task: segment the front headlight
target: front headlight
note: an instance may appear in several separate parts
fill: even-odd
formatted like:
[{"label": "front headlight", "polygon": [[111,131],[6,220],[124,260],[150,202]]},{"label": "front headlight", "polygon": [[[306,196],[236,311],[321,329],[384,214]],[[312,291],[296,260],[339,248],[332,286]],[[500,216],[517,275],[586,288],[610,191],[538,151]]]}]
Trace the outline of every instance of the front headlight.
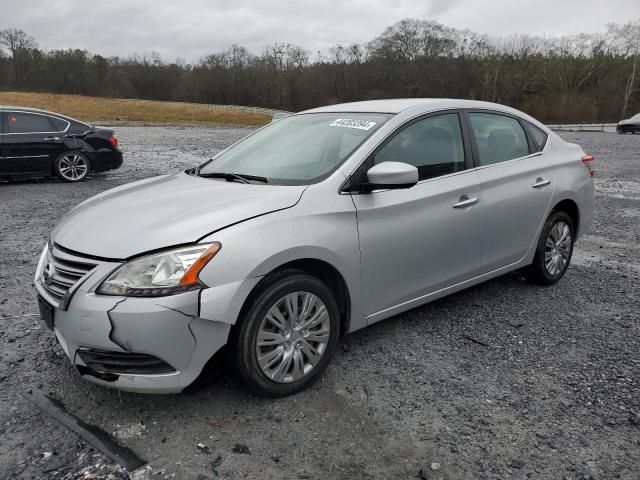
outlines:
[{"label": "front headlight", "polygon": [[217,253],[222,246],[218,243],[203,245],[196,245],[167,251],[135,259],[123,265],[108,277],[97,289],[96,293],[107,295],[152,297],[171,295],[205,287],[198,277],[200,271]]}]

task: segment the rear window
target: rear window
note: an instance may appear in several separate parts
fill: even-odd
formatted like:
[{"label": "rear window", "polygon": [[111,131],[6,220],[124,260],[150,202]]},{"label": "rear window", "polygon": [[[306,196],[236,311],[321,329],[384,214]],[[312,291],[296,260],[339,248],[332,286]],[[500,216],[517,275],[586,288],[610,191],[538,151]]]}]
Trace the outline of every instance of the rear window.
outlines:
[{"label": "rear window", "polygon": [[546,143],[548,137],[547,133],[542,130],[534,125],[530,123],[525,121],[526,126],[533,140],[535,148],[538,152],[543,150]]},{"label": "rear window", "polygon": [[529,148],[525,131],[517,119],[496,113],[483,113],[471,112],[469,117],[478,149],[480,165],[488,165],[523,157],[529,155]]},{"label": "rear window", "polygon": [[35,114],[24,112],[7,112],[8,133],[43,133],[56,131],[54,126],[51,121],[51,117],[44,115]]}]

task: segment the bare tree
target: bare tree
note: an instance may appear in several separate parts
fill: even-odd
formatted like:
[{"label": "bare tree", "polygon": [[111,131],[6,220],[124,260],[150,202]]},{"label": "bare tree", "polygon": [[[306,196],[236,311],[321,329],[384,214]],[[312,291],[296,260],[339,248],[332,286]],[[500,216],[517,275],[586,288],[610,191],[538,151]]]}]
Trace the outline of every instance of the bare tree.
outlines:
[{"label": "bare tree", "polygon": [[632,58],[631,70],[627,78],[623,94],[623,104],[621,114],[624,119],[627,113],[630,97],[639,89],[636,87],[638,74],[640,51],[640,21],[636,21],[621,25],[612,24],[608,25],[608,33],[613,37],[613,41],[622,55],[626,58]]},{"label": "bare tree", "polygon": [[193,64],[166,59],[154,52],[121,58],[106,58],[78,49],[44,51],[35,47],[35,40],[20,30],[0,31],[0,90],[15,88],[49,92],[259,106],[298,110],[329,103],[367,99],[397,97],[458,97],[497,101],[523,110],[548,123],[618,121],[621,112],[640,111],[640,20],[624,25],[611,25],[607,34],[591,33],[561,38],[524,35],[491,38],[468,31],[456,30],[431,21],[407,19],[392,25],[369,43],[335,45],[333,49],[312,55],[302,47],[286,43],[274,43],[257,54],[237,45],[204,57]]},{"label": "bare tree", "polygon": [[14,87],[19,88],[21,84],[24,72],[24,66],[26,59],[26,54],[32,49],[38,48],[34,38],[21,30],[15,29],[7,29],[0,31],[0,45],[9,51],[12,60],[14,73]]}]

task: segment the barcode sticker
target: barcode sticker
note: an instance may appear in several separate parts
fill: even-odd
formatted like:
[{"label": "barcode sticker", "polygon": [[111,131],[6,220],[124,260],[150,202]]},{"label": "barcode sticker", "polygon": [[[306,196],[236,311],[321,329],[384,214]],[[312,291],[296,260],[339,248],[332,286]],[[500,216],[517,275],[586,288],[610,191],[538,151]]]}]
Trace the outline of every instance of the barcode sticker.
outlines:
[{"label": "barcode sticker", "polygon": [[377,122],[365,121],[367,120],[347,119],[337,119],[329,125],[332,127],[342,127],[359,129],[364,130],[368,130],[375,126]]}]

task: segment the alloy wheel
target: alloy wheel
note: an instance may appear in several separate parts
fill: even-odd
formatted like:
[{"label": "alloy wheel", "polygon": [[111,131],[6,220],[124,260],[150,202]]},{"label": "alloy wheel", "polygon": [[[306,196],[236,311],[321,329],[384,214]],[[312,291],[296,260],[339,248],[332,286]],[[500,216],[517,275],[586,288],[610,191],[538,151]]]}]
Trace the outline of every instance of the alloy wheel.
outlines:
[{"label": "alloy wheel", "polygon": [[70,181],[76,181],[80,180],[86,176],[88,171],[88,165],[86,160],[82,155],[71,153],[63,156],[59,162],[59,171],[61,176]]},{"label": "alloy wheel", "polygon": [[330,318],[326,306],[320,298],[309,292],[300,291],[288,294],[276,301],[263,318],[256,336],[256,350],[258,363],[263,373],[270,379],[279,383],[290,383],[301,379],[306,376],[318,365],[327,347],[330,336]]},{"label": "alloy wheel", "polygon": [[550,231],[545,244],[544,264],[546,269],[549,274],[554,276],[560,274],[564,269],[570,258],[572,240],[570,227],[567,223],[560,221],[553,226]]}]

